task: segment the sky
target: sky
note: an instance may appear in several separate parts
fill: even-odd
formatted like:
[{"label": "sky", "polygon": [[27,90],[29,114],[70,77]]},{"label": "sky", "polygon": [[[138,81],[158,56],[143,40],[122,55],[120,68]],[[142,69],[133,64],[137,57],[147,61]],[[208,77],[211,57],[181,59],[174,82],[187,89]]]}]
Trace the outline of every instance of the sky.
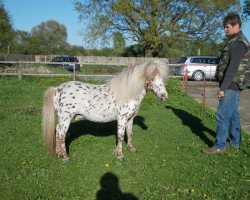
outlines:
[{"label": "sky", "polygon": [[[52,19],[66,26],[67,30],[68,40],[67,42],[72,45],[76,45],[80,46],[87,47],[87,43],[83,41],[83,36],[81,36],[81,32],[82,32],[84,28],[83,24],[79,21],[78,17],[78,13],[74,9],[73,5],[72,0],[2,0],[4,3],[6,9],[9,13],[12,19],[13,24],[14,28],[20,30],[30,32],[32,28],[38,25],[42,22],[44,22]],[[250,42],[250,20],[242,27],[243,32]],[[242,2],[245,0],[241,0],[241,4]]]},{"label": "sky", "polygon": [[71,0],[3,0],[6,9],[9,13],[12,19],[13,24],[14,28],[20,30],[30,32],[32,28],[38,25],[42,22],[45,22],[52,19],[66,26],[67,30],[68,40],[69,44],[82,46],[86,45],[82,38],[80,34],[82,32],[83,26],[80,22],[78,18],[78,13],[74,9],[73,4]]}]

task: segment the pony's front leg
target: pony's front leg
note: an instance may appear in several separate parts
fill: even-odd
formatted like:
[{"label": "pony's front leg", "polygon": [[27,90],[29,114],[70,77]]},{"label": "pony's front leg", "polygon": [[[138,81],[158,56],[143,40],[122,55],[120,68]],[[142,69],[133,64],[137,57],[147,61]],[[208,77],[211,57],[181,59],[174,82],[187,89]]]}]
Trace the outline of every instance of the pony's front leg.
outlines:
[{"label": "pony's front leg", "polygon": [[122,152],[122,143],[124,139],[125,129],[126,124],[126,120],[122,119],[124,120],[119,120],[119,118],[117,122],[118,124],[117,140],[117,142],[116,147],[114,153],[117,159],[122,160],[124,160],[124,156]]},{"label": "pony's front leg", "polygon": [[137,150],[134,146],[132,142],[132,133],[133,135],[132,129],[134,117],[132,117],[127,123],[126,127],[127,143],[127,148],[129,151],[135,153],[133,152],[137,152]]},{"label": "pony's front leg", "polygon": [[62,161],[68,161],[69,159],[69,157],[67,153],[65,142],[66,134],[70,124],[70,121],[61,121],[56,127],[56,154],[64,160]]}]

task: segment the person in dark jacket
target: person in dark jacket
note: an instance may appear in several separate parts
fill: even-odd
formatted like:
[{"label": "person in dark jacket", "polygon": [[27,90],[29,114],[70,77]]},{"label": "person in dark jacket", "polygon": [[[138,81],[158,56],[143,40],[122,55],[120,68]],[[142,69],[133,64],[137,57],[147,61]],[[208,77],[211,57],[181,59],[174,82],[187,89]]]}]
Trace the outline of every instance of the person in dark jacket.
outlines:
[{"label": "person in dark jacket", "polygon": [[[244,35],[241,30],[241,20],[238,14],[234,13],[229,13],[224,19],[223,23],[227,38],[224,48],[221,53],[220,62],[217,71],[216,75],[219,82],[219,89],[217,95],[219,102],[216,115],[217,124],[216,133],[216,138],[214,144],[211,148],[203,149],[202,152],[206,154],[221,154],[225,153],[228,148],[239,149],[241,140],[240,123],[240,118],[238,110],[238,105],[241,88],[240,87],[236,80],[239,71],[239,67],[241,60],[245,54],[249,49],[249,43]],[[229,143],[226,142],[229,135]]]}]

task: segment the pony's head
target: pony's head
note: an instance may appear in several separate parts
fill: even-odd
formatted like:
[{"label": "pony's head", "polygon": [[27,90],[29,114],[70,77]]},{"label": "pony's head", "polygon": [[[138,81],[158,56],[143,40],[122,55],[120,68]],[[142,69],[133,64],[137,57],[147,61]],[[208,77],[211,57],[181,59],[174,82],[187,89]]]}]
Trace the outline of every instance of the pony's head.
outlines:
[{"label": "pony's head", "polygon": [[163,81],[160,77],[161,76],[156,75],[153,79],[147,82],[146,83],[145,88],[146,86],[146,90],[152,90],[153,92],[157,97],[160,101],[164,101],[168,98],[168,94],[166,90],[165,85]]},{"label": "pony's head", "polygon": [[141,93],[143,89],[151,89],[157,96],[161,100],[165,100],[167,97],[167,92],[165,88],[164,83],[168,77],[168,68],[166,63],[159,60],[153,60],[155,61],[144,62],[136,65],[132,67],[127,68],[115,77],[111,79],[108,83],[112,91],[116,96],[118,102],[123,103],[127,102],[132,99],[134,99]]},{"label": "pony's head", "polygon": [[146,90],[152,90],[159,100],[163,101],[167,99],[168,95],[168,94],[165,87],[165,82],[168,77],[168,69],[166,63],[163,62],[158,60],[156,60],[151,63],[150,63],[145,71],[145,77],[144,79],[146,80],[145,85]]}]

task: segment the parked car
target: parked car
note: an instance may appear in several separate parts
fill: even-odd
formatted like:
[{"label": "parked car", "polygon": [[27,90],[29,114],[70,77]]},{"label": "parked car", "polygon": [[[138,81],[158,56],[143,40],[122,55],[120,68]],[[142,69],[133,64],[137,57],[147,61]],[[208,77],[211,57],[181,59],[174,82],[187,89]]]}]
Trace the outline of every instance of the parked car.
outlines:
[{"label": "parked car", "polygon": [[49,67],[56,67],[54,68],[60,67],[66,69],[70,71],[73,71],[75,67],[75,71],[80,70],[80,64],[77,58],[73,56],[57,56],[53,58],[50,62],[54,62],[61,63],[63,64],[49,64]]},{"label": "parked car", "polygon": [[182,57],[177,63],[181,65],[175,67],[173,71],[173,74],[178,76],[182,76],[186,73],[188,78],[193,80],[198,81],[202,80],[205,76],[206,79],[215,79],[215,75],[219,61],[219,58],[214,56],[189,56],[185,57]]}]

